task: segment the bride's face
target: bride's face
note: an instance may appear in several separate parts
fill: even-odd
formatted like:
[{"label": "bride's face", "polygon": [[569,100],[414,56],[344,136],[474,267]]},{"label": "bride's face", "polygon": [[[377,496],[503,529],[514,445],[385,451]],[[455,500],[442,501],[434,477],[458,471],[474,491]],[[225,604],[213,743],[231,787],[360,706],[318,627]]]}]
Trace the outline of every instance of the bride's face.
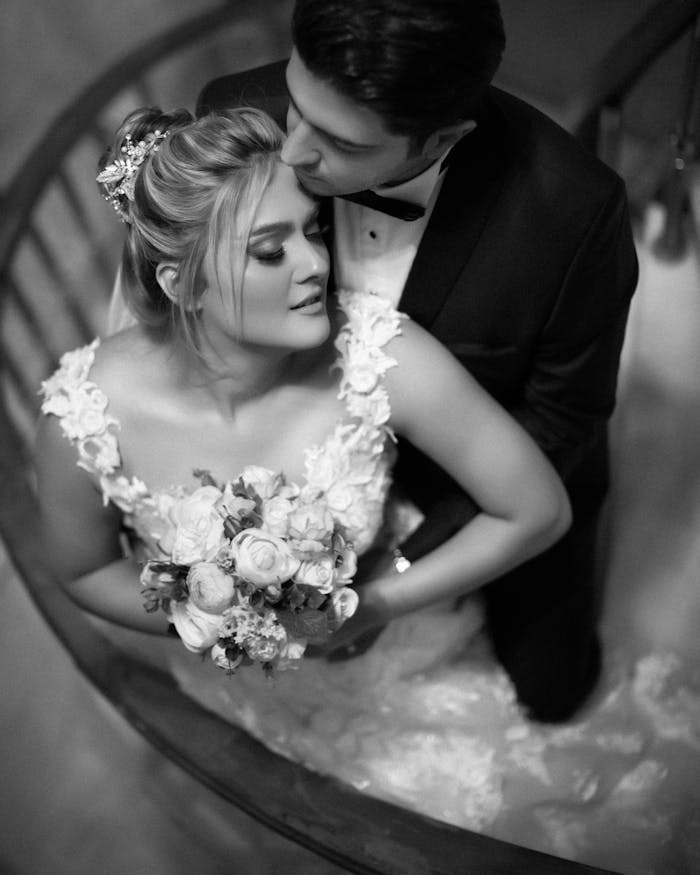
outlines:
[{"label": "bride's face", "polygon": [[285,165],[279,164],[255,214],[246,253],[246,264],[242,281],[239,325],[231,325],[231,310],[211,288],[202,298],[202,317],[205,330],[230,334],[238,341],[254,346],[296,349],[314,348],[326,340],[330,329],[326,307],[326,288],[329,270],[329,256],[321,235],[318,220],[318,203],[310,198],[301,188],[293,170]]}]

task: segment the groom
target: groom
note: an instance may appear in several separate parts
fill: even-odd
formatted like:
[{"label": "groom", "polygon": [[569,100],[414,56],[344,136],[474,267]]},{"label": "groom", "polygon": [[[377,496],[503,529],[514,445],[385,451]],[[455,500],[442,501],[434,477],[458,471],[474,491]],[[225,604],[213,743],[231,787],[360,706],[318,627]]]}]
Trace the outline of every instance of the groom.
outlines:
[{"label": "groom", "polygon": [[[293,20],[294,49],[288,62],[212,81],[200,95],[199,112],[243,103],[260,105],[279,118],[286,110],[288,137],[282,155],[308,190],[332,200],[335,286],[371,290],[386,296],[439,339],[534,438],[564,478],[575,514],[572,528],[555,547],[484,588],[488,627],[496,654],[512,678],[520,701],[534,719],[553,722],[569,719],[594,688],[600,669],[595,549],[601,508],[608,486],[607,421],[614,407],[618,363],[638,268],[622,181],[552,122],[525,103],[491,86],[505,43],[497,0],[297,0]],[[446,475],[405,442],[400,449],[397,476],[426,514],[426,524],[401,547],[410,561],[445,539],[477,511],[473,503]]]}]

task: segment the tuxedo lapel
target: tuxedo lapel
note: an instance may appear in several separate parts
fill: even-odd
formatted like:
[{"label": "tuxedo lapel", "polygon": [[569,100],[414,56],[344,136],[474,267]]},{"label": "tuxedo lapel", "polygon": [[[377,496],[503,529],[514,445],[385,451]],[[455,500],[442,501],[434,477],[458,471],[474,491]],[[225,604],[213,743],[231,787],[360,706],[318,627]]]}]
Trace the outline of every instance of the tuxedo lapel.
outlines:
[{"label": "tuxedo lapel", "polygon": [[399,308],[427,329],[431,326],[478,243],[503,183],[503,139],[501,135],[500,112],[493,106],[489,106],[480,116],[477,128],[455,147],[440,194],[418,249],[399,304]]}]

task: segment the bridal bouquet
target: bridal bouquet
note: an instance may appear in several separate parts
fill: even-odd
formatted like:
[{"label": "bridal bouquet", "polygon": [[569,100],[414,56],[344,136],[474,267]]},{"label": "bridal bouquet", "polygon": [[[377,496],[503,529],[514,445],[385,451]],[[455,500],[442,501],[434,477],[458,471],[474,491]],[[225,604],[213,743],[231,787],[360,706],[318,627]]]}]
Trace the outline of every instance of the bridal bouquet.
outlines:
[{"label": "bridal bouquet", "polygon": [[168,558],[148,560],[140,576],[147,612],[164,609],[188,650],[209,654],[215,664],[230,673],[242,665],[260,664],[267,674],[291,667],[303,656],[307,643],[321,644],[354,613],[359,599],[350,585],[356,569],[356,557],[333,518],[322,495],[308,494],[279,474],[257,466],[247,466],[236,481],[217,484],[207,471],[194,471],[202,485],[189,495],[176,499],[168,514],[173,525],[159,545]]}]

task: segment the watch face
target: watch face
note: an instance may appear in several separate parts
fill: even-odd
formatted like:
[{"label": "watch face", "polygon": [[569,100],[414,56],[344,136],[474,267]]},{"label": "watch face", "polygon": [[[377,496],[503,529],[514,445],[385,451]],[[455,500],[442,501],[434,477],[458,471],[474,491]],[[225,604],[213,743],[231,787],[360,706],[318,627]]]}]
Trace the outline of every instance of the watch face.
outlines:
[{"label": "watch face", "polygon": [[411,562],[399,552],[397,549],[394,553],[394,565],[395,569],[398,573],[402,573],[406,571],[411,566]]}]

